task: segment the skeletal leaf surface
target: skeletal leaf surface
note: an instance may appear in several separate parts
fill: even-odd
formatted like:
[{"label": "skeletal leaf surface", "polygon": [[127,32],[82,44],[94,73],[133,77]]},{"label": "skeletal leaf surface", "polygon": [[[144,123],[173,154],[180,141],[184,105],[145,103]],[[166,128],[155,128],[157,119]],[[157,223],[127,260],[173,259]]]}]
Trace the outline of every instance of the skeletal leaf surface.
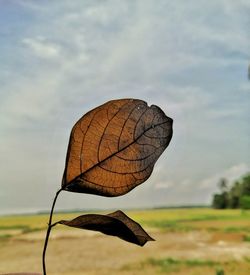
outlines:
[{"label": "skeletal leaf surface", "polygon": [[62,188],[68,191],[86,193],[90,193],[105,196],[117,196],[125,194],[138,185],[144,182],[151,175],[155,163],[159,157],[168,145],[172,137],[172,119],[166,116],[160,108],[154,105],[149,107],[146,102],[136,99],[122,99],[110,101],[92,110],[83,116],[74,126],[71,133],[67,154],[65,169],[62,184]]},{"label": "skeletal leaf surface", "polygon": [[98,231],[108,235],[116,236],[126,241],[142,246],[148,241],[152,241],[155,240],[151,238],[138,223],[137,223],[124,214],[122,211],[118,210],[118,211],[111,213],[107,215],[94,214],[90,214],[82,215],[70,221],[63,220],[57,223],[73,227],[90,230]]}]

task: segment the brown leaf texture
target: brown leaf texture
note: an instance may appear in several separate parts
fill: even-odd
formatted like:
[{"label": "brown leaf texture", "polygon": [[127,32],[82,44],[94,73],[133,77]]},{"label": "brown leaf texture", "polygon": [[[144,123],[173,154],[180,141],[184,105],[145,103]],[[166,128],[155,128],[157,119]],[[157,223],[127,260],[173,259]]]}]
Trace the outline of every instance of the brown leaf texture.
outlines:
[{"label": "brown leaf texture", "polygon": [[90,214],[82,215],[70,221],[61,220],[58,223],[72,227],[102,232],[107,235],[116,236],[126,241],[142,246],[148,241],[154,241],[144,230],[140,225],[133,220],[126,216],[122,211],[118,210],[118,211],[106,215],[94,214]]},{"label": "brown leaf texture", "polygon": [[168,145],[172,137],[172,119],[166,116],[160,108],[154,105],[149,107],[146,102],[136,99],[122,99],[110,101],[90,111],[81,118],[74,126],[71,132],[67,153],[65,169],[62,184],[62,189],[74,192],[87,193],[105,196],[117,196],[125,194],[149,178],[153,170],[154,164]]}]

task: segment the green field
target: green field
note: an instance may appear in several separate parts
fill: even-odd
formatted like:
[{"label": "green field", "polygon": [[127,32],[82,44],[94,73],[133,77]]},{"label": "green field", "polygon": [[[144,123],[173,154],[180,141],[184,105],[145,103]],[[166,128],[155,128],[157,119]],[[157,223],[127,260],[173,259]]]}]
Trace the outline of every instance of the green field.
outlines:
[{"label": "green field", "polygon": [[[250,221],[250,211],[234,210],[230,209],[226,210],[216,210],[208,208],[178,208],[174,209],[163,209],[141,210],[129,210],[124,212],[143,226],[157,228],[166,231],[175,231],[204,230],[231,232],[240,232],[245,233],[250,232],[249,219]],[[48,214],[41,214],[37,215],[22,215],[0,216],[0,230],[10,230],[19,230],[23,233],[45,229],[48,221]],[[77,212],[73,213],[55,213],[53,217],[54,221],[72,219],[78,215],[85,213],[83,212]],[[96,213],[109,213],[110,211],[98,212]],[[61,227],[66,229],[66,227]],[[210,221],[210,223],[206,222]]]},{"label": "green field", "polygon": [[[179,208],[177,209],[166,209],[123,211],[129,216],[142,225],[157,241],[151,242],[142,248],[126,243],[116,238],[105,236],[99,233],[65,227],[59,224],[53,229],[47,257],[49,274],[160,274],[164,273],[171,274],[250,274],[250,211],[232,210],[216,210],[208,208]],[[27,271],[41,272],[41,254],[48,215],[16,215],[0,217],[0,273],[8,272]],[[71,219],[83,213],[59,213],[54,215],[54,222],[63,219]],[[74,255],[72,265],[66,260],[69,255]],[[110,253],[113,254],[114,259],[110,258]],[[80,261],[84,256],[85,262]],[[104,211],[108,213],[112,211]]]}]

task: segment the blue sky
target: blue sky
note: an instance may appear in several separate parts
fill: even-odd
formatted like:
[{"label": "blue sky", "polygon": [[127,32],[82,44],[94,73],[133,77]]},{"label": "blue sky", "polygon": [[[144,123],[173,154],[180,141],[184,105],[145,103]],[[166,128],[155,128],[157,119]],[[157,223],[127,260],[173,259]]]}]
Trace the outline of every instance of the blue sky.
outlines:
[{"label": "blue sky", "polygon": [[125,196],[111,199],[90,195],[68,193],[64,192],[58,202],[58,208],[113,208],[210,203],[212,194],[217,190],[217,182],[223,176],[232,181],[250,170],[250,110],[250,83],[247,77],[247,69],[250,59],[250,4],[249,0],[177,1],[155,1],[151,0],[131,1],[44,1],[14,0],[0,2],[0,135],[1,139],[0,148],[1,175],[0,213],[31,211],[49,209],[53,196],[60,186],[70,130],[77,119],[89,110],[111,99],[133,97],[158,105],[174,120],[174,136],[169,146],[157,163],[150,179]]}]

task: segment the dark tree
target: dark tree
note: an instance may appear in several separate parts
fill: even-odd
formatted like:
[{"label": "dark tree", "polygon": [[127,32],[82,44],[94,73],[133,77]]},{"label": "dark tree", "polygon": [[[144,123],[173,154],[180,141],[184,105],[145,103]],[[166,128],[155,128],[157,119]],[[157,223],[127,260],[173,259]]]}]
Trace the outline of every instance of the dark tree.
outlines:
[{"label": "dark tree", "polygon": [[240,203],[241,191],[241,185],[239,181],[236,181],[231,188],[229,192],[229,199],[228,204],[229,202],[229,208],[231,208],[235,209],[240,207]]},{"label": "dark tree", "polygon": [[223,178],[219,181],[218,186],[221,192],[218,194],[214,194],[212,204],[213,208],[220,209],[231,208],[235,209],[239,208],[246,209],[250,209],[250,173],[249,173],[245,175],[240,179],[236,181],[229,187],[228,181],[224,178]]},{"label": "dark tree", "polygon": [[222,177],[218,183],[218,185],[222,193],[227,192],[228,192],[228,183],[227,179],[223,178]]},{"label": "dark tree", "polygon": [[240,199],[240,207],[243,209],[250,209],[250,196],[242,196]]},{"label": "dark tree", "polygon": [[218,209],[223,209],[227,208],[227,193],[225,192],[221,194],[215,194],[213,198],[213,204],[212,202],[213,208]]},{"label": "dark tree", "polygon": [[250,196],[250,173],[246,175],[245,175],[242,180],[242,193],[241,191],[242,196]]}]

